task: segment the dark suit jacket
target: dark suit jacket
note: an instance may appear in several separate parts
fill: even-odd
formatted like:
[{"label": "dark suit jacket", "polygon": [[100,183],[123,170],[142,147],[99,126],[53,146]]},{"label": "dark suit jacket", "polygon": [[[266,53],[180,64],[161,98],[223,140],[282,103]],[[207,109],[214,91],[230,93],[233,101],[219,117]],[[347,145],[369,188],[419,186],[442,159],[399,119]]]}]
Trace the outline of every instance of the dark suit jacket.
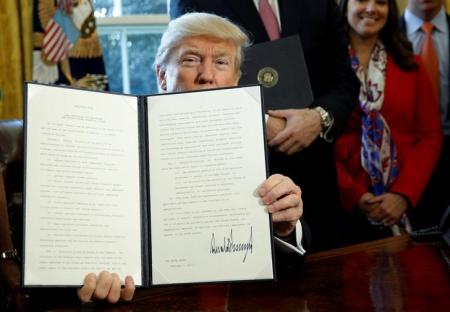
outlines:
[{"label": "dark suit jacket", "polygon": [[[283,37],[299,34],[302,44],[315,100],[311,106],[322,106],[334,116],[334,123],[330,133],[333,137],[339,133],[356,104],[359,91],[359,83],[350,67],[347,47],[348,43],[338,8],[334,0],[304,0],[300,1],[284,0],[279,0],[280,18]],[[338,203],[337,183],[332,153],[332,146],[319,138],[307,149],[290,157],[277,153],[272,152],[269,161],[270,171],[284,174],[292,178],[302,189],[303,194],[305,218],[310,225],[313,236],[313,249],[322,249],[331,246],[330,241],[335,235],[333,231]],[[173,19],[185,13],[195,11],[212,13],[226,17],[247,30],[254,44],[270,40],[252,0],[170,0],[170,14]]]}]

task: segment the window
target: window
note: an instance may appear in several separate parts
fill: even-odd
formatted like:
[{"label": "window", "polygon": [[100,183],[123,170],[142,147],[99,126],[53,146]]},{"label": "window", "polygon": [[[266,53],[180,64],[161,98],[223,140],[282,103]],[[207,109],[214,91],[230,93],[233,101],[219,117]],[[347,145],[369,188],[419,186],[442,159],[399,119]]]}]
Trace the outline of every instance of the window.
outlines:
[{"label": "window", "polygon": [[148,94],[157,92],[156,81],[152,66],[161,35],[169,20],[167,13],[167,0],[93,0],[98,30],[102,44],[105,65],[109,80],[110,90],[123,93],[134,94]]}]

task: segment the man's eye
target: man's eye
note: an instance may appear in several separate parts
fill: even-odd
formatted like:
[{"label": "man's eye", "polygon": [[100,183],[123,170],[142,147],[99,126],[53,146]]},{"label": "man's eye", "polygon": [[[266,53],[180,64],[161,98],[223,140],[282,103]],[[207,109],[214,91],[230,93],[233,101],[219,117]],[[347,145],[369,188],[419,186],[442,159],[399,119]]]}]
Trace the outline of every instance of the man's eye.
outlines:
[{"label": "man's eye", "polygon": [[222,66],[224,67],[229,65],[230,63],[231,62],[227,59],[218,59],[217,58],[216,63],[218,66]]},{"label": "man's eye", "polygon": [[184,65],[194,65],[198,63],[199,62],[199,58],[195,57],[185,57],[181,59],[181,63]]}]

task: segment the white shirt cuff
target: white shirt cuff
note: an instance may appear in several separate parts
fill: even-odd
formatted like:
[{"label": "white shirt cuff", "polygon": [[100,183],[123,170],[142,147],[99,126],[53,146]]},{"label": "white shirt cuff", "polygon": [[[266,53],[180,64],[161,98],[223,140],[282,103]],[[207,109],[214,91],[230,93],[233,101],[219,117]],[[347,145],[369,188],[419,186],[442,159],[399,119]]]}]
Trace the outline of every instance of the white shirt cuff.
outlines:
[{"label": "white shirt cuff", "polygon": [[295,228],[296,246],[284,241],[278,237],[274,237],[275,239],[275,243],[279,248],[281,252],[283,252],[288,253],[293,252],[297,253],[301,255],[304,255],[306,251],[304,249],[301,242],[302,242],[302,237],[303,235],[301,222],[298,220]]}]

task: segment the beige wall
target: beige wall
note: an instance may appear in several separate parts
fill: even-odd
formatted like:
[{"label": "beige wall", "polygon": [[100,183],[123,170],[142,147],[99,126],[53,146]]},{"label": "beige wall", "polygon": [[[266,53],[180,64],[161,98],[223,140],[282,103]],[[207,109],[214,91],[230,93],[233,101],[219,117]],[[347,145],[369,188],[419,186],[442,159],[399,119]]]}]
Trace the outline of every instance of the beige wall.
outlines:
[{"label": "beige wall", "polygon": [[407,4],[408,0],[397,0],[397,3],[399,7],[400,14],[403,14],[403,12]]},{"label": "beige wall", "polygon": [[[408,0],[397,0],[398,6],[399,6],[400,14],[402,14],[407,4]],[[444,0],[444,3],[447,9],[447,13],[448,12],[450,13],[449,7],[450,9],[450,0]]]},{"label": "beige wall", "polygon": [[408,2],[408,0],[397,0],[398,7],[400,11],[400,14],[403,14],[403,10],[405,9],[406,5]]}]

